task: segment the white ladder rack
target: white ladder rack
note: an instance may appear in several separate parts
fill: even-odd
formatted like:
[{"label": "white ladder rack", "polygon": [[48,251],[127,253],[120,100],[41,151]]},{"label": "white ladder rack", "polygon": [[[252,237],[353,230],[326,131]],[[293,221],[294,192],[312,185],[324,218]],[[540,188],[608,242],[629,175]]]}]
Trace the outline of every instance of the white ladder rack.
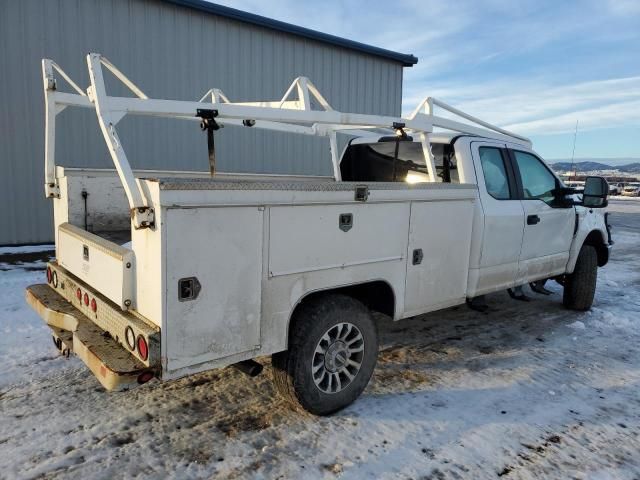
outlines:
[{"label": "white ladder rack", "polygon": [[[45,192],[48,197],[59,197],[59,188],[55,173],[55,116],[69,106],[95,109],[100,127],[129,202],[135,229],[149,227],[154,221],[153,211],[133,173],[117,133],[116,125],[127,114],[183,119],[200,122],[202,118],[197,116],[198,110],[210,112],[216,125],[234,125],[329,138],[334,178],[340,181],[339,156],[336,136],[338,132],[356,136],[373,136],[381,129],[399,134],[410,132],[419,136],[431,182],[436,180],[435,163],[431,151],[429,137],[435,127],[461,133],[530,146],[530,140],[471,116],[432,97],[426,97],[408,117],[399,117],[340,112],[335,110],[306,76],[296,78],[279,101],[231,102],[220,89],[212,88],[198,101],[181,101],[150,98],[115,66],[99,54],[93,53],[86,56],[91,84],[85,93],[56,63],[48,59],[42,59],[43,77],[46,104],[45,179]],[[103,75],[104,66],[134,94],[136,98],[109,96],[106,91]],[[76,93],[58,92],[56,72],[69,84]],[[472,123],[466,123],[434,115],[434,106]]]}]

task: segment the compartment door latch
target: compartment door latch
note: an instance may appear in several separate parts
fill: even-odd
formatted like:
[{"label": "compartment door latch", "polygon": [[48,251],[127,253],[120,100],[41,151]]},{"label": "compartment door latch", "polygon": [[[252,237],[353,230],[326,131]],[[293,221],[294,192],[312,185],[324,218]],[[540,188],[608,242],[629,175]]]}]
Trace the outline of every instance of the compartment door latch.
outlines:
[{"label": "compartment door latch", "polygon": [[369,194],[369,189],[367,185],[360,185],[355,187],[355,191],[354,200],[357,201],[361,202],[365,202],[368,200]]},{"label": "compartment door latch", "polygon": [[186,277],[188,278],[183,278],[178,281],[178,298],[181,302],[193,300],[197,298],[201,290],[201,285],[196,277]]},{"label": "compartment door latch", "polygon": [[412,259],[412,264],[414,265],[418,265],[422,263],[423,257],[423,250],[421,249],[415,249],[413,250]]}]

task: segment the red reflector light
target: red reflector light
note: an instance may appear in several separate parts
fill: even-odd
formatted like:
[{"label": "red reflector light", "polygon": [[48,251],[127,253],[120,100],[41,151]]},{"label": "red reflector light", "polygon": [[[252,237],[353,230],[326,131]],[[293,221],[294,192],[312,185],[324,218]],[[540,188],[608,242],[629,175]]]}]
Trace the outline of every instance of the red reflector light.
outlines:
[{"label": "red reflector light", "polygon": [[80,288],[77,288],[76,292],[76,296],[78,300],[81,300],[82,298],[82,292]]},{"label": "red reflector light", "polygon": [[87,307],[89,304],[89,297],[87,293],[84,293],[84,298],[83,296],[84,303]]},{"label": "red reflector light", "polygon": [[146,361],[148,357],[148,348],[146,340],[142,335],[138,335],[137,340],[137,349],[140,356],[142,360]]},{"label": "red reflector light", "polygon": [[97,310],[97,303],[95,299],[91,299],[91,308],[93,312],[96,312]]},{"label": "red reflector light", "polygon": [[139,384],[143,384],[151,380],[154,376],[153,372],[151,372],[147,371],[142,373],[138,376],[137,380]]},{"label": "red reflector light", "polygon": [[50,267],[47,267],[46,274],[48,283],[51,284],[52,280],[52,272]]}]

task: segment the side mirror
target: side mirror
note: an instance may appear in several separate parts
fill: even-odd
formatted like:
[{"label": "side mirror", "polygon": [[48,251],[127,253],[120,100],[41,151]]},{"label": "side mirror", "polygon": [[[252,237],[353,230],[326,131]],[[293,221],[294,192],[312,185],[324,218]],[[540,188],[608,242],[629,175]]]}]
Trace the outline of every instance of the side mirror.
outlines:
[{"label": "side mirror", "polygon": [[583,206],[591,208],[604,208],[608,204],[607,199],[609,188],[607,181],[601,177],[592,176],[586,178],[583,194]]}]

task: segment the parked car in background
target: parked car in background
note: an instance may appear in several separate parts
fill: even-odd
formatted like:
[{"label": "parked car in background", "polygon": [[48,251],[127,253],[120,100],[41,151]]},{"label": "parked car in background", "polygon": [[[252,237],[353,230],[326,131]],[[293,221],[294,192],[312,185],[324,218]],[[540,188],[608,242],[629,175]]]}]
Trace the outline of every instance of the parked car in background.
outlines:
[{"label": "parked car in background", "polygon": [[625,196],[629,196],[636,197],[640,196],[640,183],[636,182],[632,183],[627,184],[622,191],[622,195]]},{"label": "parked car in background", "polygon": [[624,187],[624,183],[610,183],[609,186],[609,195],[619,195],[621,194]]}]

